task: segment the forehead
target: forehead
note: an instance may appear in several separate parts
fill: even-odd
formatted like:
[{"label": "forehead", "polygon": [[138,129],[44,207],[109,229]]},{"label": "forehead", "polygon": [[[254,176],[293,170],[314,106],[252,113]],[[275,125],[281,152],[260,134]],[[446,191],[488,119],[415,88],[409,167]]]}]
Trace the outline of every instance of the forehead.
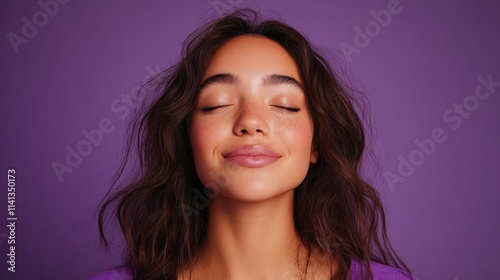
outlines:
[{"label": "forehead", "polygon": [[204,79],[209,76],[221,73],[231,73],[243,78],[249,78],[271,74],[278,74],[292,77],[302,82],[297,65],[289,53],[280,45],[276,42],[264,37],[251,35],[243,35],[234,38],[223,44],[217,51],[211,61],[204,76]]}]

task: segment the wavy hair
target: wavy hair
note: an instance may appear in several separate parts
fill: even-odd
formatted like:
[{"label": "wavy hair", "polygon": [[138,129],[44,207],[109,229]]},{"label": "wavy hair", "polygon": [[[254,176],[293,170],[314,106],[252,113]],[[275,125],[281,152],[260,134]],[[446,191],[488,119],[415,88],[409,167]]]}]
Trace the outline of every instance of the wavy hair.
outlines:
[{"label": "wavy hair", "polygon": [[191,265],[199,247],[206,235],[207,223],[207,207],[200,207],[199,194],[207,191],[196,175],[190,142],[187,131],[187,119],[195,105],[204,73],[218,48],[230,39],[243,35],[261,36],[277,42],[287,50],[296,63],[303,79],[306,96],[314,123],[313,143],[319,154],[318,163],[311,164],[305,179],[294,191],[294,217],[295,227],[303,244],[309,251],[308,264],[313,249],[328,255],[338,263],[337,275],[332,275],[331,279],[347,279],[351,261],[356,260],[368,270],[367,279],[373,278],[370,268],[370,260],[403,269],[409,273],[409,269],[394,251],[388,240],[384,212],[378,193],[374,187],[361,178],[360,168],[366,140],[362,121],[358,114],[353,92],[333,69],[329,61],[296,30],[281,21],[275,20],[262,20],[257,12],[243,9],[205,24],[189,36],[184,43],[180,61],[147,83],[150,87],[157,89],[153,99],[137,117],[133,123],[124,161],[116,177],[115,184],[123,174],[132,152],[136,151],[139,158],[135,178],[114,191],[110,189],[100,205],[98,219],[101,242],[109,250],[109,243],[105,233],[105,223],[110,216],[118,221],[126,243],[126,258],[123,263],[133,268],[136,279],[177,279],[180,272]]}]

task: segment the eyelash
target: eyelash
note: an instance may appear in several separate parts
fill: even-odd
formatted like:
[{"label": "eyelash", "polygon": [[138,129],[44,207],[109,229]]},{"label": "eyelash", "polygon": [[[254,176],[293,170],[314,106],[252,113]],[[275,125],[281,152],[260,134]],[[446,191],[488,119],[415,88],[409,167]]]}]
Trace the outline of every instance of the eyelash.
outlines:
[{"label": "eyelash", "polygon": [[[274,105],[272,106],[281,109],[283,109],[292,112],[299,112],[300,110],[300,108],[290,107]],[[204,107],[200,110],[203,112],[210,112],[216,109],[228,106],[229,105],[221,105],[219,106],[208,107]]]},{"label": "eyelash", "polygon": [[208,107],[204,107],[200,110],[203,112],[210,112],[216,109],[221,108],[229,105],[220,105],[218,106]]},{"label": "eyelash", "polygon": [[286,110],[292,112],[299,112],[300,110],[300,108],[291,107],[281,106],[275,105],[272,107],[274,107]]}]

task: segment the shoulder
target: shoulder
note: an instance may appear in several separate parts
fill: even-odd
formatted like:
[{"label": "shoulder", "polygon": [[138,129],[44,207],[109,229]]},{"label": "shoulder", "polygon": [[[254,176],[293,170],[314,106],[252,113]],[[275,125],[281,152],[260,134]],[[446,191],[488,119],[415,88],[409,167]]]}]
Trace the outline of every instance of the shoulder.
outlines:
[{"label": "shoulder", "polygon": [[132,280],[134,279],[132,270],[127,266],[119,266],[101,272],[87,279],[88,280]]},{"label": "shoulder", "polygon": [[[375,280],[419,280],[415,276],[411,276],[405,271],[398,268],[393,267],[386,265],[374,262],[370,262],[370,266]],[[353,280],[362,279],[366,272],[365,268],[360,263],[356,261],[352,261],[350,271]]]}]

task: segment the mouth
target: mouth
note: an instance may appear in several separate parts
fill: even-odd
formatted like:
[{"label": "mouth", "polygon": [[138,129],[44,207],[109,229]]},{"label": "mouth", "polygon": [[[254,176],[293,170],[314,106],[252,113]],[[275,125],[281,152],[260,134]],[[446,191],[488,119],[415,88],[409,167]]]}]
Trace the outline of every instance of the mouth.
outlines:
[{"label": "mouth", "polygon": [[259,145],[245,145],[236,148],[227,152],[222,156],[230,162],[240,166],[245,167],[254,168],[267,166],[277,161],[280,157],[280,155],[269,149],[263,146]]}]

